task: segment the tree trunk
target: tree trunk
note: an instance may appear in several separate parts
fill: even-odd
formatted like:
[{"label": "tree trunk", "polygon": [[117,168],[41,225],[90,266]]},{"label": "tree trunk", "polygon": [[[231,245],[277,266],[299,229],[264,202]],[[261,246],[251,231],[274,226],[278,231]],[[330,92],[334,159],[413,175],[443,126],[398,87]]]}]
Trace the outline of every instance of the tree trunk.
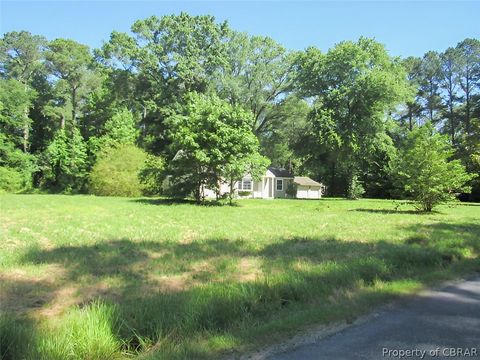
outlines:
[{"label": "tree trunk", "polygon": [[73,125],[76,125],[76,109],[77,105],[76,100],[76,87],[73,87],[72,92],[72,121]]},{"label": "tree trunk", "polygon": [[470,118],[470,95],[469,82],[469,78],[467,75],[466,82],[466,87],[465,91],[466,99],[466,117],[465,121],[466,129],[467,134],[470,134],[471,129]]},{"label": "tree trunk", "polygon": [[[29,123],[28,118],[29,112],[29,108],[27,105],[24,110],[24,122],[25,120],[23,131],[23,150],[26,154],[28,152],[29,144]],[[28,90],[28,85],[26,84],[25,83],[24,88],[25,94]]]},{"label": "tree trunk", "polygon": [[452,146],[455,142],[455,122],[453,108],[452,98],[450,96],[449,105],[450,118],[451,134],[451,138]]},{"label": "tree trunk", "polygon": [[412,131],[413,129],[413,118],[411,106],[409,106],[408,121],[409,119],[409,130]]},{"label": "tree trunk", "polygon": [[28,152],[29,144],[29,125],[27,121],[24,125],[23,133],[23,150],[26,154]]},{"label": "tree trunk", "polygon": [[233,205],[234,185],[233,187],[234,181],[233,179],[230,179],[230,183],[229,196],[229,204],[230,206]]},{"label": "tree trunk", "polygon": [[335,161],[332,162],[331,171],[331,177],[330,186],[331,192],[333,191],[334,193],[335,189],[335,176],[336,166]]}]

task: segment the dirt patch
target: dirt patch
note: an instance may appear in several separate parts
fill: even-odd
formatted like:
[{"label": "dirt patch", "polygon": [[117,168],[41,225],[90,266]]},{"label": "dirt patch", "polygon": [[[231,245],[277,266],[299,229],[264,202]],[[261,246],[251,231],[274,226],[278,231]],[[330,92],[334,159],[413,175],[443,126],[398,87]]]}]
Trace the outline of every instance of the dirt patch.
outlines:
[{"label": "dirt patch", "polygon": [[82,286],[74,283],[65,281],[66,270],[58,265],[52,265],[43,270],[41,275],[32,275],[23,270],[17,269],[6,273],[0,274],[0,310],[7,312],[13,312],[19,314],[29,314],[35,317],[49,317],[58,315],[74,305],[80,305],[90,302],[97,297],[116,297],[117,293],[107,284],[103,282],[99,282],[88,286]]},{"label": "dirt patch", "polygon": [[260,259],[255,257],[249,257],[247,258],[241,258],[237,266],[237,272],[235,275],[236,279],[240,282],[248,282],[257,280],[262,274],[261,265]]}]

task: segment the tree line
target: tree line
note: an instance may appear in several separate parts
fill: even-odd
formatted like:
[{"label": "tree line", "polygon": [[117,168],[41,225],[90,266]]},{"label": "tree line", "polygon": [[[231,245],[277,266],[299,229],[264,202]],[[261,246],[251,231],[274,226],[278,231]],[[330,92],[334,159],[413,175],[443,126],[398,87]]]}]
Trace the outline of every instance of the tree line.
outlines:
[{"label": "tree line", "polygon": [[[258,177],[269,164],[309,176],[324,183],[329,195],[378,197],[387,198],[411,195],[420,190],[411,184],[440,163],[446,166],[435,170],[444,175],[442,184],[429,183],[428,188],[442,187],[442,193],[451,196],[464,192],[463,199],[480,200],[480,181],[475,176],[480,170],[480,40],[466,39],[440,53],[429,51],[421,58],[411,57],[404,59],[390,56],[382,44],[367,38],[339,43],[325,53],[312,46],[303,51],[290,51],[269,37],[253,36],[233,30],[226,22],[219,23],[211,16],[194,16],[182,13],[159,18],[154,16],[134,23],[129,34],[113,31],[101,48],[92,49],[71,39],[51,40],[23,31],[5,33],[0,41],[0,188],[7,191],[38,189],[55,192],[137,195],[193,195],[201,201],[204,186],[217,190],[221,181],[233,182],[247,172]],[[168,190],[162,186],[167,176],[170,183]],[[434,151],[428,162],[427,151]]]}]

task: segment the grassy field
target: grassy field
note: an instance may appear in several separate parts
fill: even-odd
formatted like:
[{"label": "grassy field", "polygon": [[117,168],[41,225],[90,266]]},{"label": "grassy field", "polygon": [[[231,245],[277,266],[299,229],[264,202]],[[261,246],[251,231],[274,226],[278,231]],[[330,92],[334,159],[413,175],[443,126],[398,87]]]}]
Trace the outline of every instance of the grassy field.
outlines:
[{"label": "grassy field", "polygon": [[439,207],[437,212],[428,215],[415,213],[411,205],[382,200],[351,201],[336,199],[313,201],[283,200],[241,200],[237,206],[197,206],[187,202],[177,203],[159,199],[103,198],[84,196],[37,195],[1,195],[0,267],[0,351],[5,359],[109,359],[135,357],[144,359],[209,358],[240,353],[282,339],[305,325],[351,320],[385,301],[414,292],[437,281],[480,270],[480,204],[462,204],[452,207]]}]

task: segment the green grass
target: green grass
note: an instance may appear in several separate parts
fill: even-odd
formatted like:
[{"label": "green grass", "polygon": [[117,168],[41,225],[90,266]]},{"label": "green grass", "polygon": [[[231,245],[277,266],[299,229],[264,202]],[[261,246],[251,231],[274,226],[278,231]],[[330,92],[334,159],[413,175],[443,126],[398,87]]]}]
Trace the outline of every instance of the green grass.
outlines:
[{"label": "green grass", "polygon": [[250,350],[287,337],[300,328],[311,324],[348,321],[391,299],[412,293],[441,280],[480,270],[480,204],[460,204],[454,207],[442,206],[433,214],[417,214],[412,205],[383,200],[358,200],[325,199],[317,201],[277,200],[242,200],[235,206],[197,206],[191,203],[154,199],[103,198],[86,196],[36,195],[1,195],[0,267],[0,353],[4,359],[108,359],[136,357],[151,359],[187,358],[210,358]]}]

